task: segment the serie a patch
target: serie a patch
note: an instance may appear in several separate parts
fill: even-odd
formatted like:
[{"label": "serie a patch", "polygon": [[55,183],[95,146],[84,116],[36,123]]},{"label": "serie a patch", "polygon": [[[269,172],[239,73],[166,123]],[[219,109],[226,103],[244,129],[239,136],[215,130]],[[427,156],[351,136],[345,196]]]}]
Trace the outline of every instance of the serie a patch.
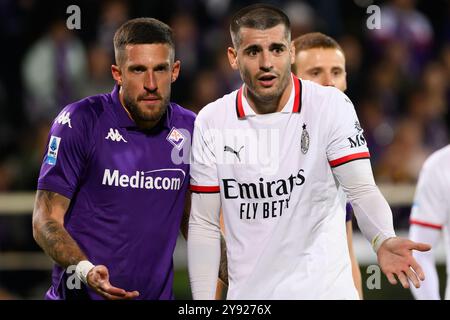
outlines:
[{"label": "serie a patch", "polygon": [[45,163],[49,164],[50,165],[54,165],[56,164],[59,147],[60,147],[61,139],[60,137],[54,136],[52,135],[49,142],[47,155],[46,156]]}]

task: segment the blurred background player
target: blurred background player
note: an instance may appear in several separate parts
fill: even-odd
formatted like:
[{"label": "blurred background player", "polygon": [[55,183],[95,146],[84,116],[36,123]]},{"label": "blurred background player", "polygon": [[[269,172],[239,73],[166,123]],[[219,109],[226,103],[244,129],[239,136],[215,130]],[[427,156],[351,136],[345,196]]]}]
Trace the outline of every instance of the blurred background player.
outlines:
[{"label": "blurred background player", "polygon": [[[346,62],[344,52],[338,43],[332,38],[324,34],[317,32],[305,34],[293,40],[295,48],[295,61],[292,66],[292,70],[300,79],[310,80],[325,86],[331,86],[335,87],[343,92],[347,90],[346,71]],[[352,210],[351,205],[346,203],[346,197],[341,187],[339,192],[343,207],[346,212],[346,226],[348,247],[352,266],[352,272],[354,283],[362,300],[363,297],[361,274],[357,259],[353,248],[352,233]]]},{"label": "blurred background player", "polygon": [[[53,123],[47,143],[48,150],[41,167],[33,215],[33,235],[36,241],[55,262],[52,285],[46,295],[46,299],[173,299],[173,254],[180,226],[188,213],[185,209],[189,172],[189,163],[175,164],[171,156],[174,147],[188,153],[188,135],[192,134],[195,114],[170,101],[172,84],[179,75],[180,61],[176,61],[172,30],[165,24],[153,18],[139,18],[124,23],[114,34],[115,64],[110,67],[116,84],[111,94],[96,95],[67,105]],[[70,281],[70,274],[74,272],[83,284],[79,287]]]},{"label": "blurred background player", "polygon": [[[450,300],[450,278],[449,274],[450,244],[449,234],[450,228],[450,199],[449,195],[450,187],[450,146],[446,146],[432,154],[425,163],[420,174],[410,219],[410,239],[413,241],[418,241],[430,244],[434,249],[444,234],[444,244],[446,253],[447,265],[447,281],[445,295],[446,300]],[[427,277],[420,288],[412,288],[412,293],[416,299],[425,300],[440,300],[439,283],[439,279],[436,267],[434,251],[430,250],[429,252],[414,253],[414,256],[421,265]]]}]

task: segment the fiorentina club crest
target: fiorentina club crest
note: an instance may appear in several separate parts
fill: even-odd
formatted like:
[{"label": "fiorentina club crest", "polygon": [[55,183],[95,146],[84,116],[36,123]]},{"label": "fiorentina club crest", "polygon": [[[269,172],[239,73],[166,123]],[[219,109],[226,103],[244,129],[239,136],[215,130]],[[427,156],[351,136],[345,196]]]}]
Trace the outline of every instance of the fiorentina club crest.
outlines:
[{"label": "fiorentina club crest", "polygon": [[170,132],[166,139],[168,141],[175,147],[180,151],[186,139],[179,130],[178,130],[174,127],[173,127]]},{"label": "fiorentina club crest", "polygon": [[303,154],[305,154],[307,153],[309,149],[310,139],[308,131],[306,129],[306,124],[303,124],[302,128],[301,141],[301,150]]}]

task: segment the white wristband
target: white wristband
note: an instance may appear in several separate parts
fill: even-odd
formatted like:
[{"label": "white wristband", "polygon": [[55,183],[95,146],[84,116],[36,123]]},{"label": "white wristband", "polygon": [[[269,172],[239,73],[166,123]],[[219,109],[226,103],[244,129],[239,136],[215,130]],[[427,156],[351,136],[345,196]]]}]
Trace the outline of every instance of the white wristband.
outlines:
[{"label": "white wristband", "polygon": [[87,284],[87,276],[90,270],[95,267],[90,261],[86,260],[81,260],[77,265],[75,271],[76,276],[84,283]]},{"label": "white wristband", "polygon": [[374,237],[371,242],[374,252],[377,253],[378,250],[384,241],[391,238],[395,237],[395,234],[391,235],[387,235],[380,233]]}]

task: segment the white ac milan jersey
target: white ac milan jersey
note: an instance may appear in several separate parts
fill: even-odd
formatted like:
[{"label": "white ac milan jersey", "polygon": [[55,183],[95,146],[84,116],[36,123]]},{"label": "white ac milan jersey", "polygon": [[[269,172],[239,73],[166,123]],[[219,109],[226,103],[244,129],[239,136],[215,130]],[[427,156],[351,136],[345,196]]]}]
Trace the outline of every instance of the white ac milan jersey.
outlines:
[{"label": "white ac milan jersey", "polygon": [[193,161],[191,168],[191,191],[196,192],[220,192],[225,224],[229,280],[228,299],[359,299],[353,282],[345,226],[345,212],[340,202],[332,168],[354,160],[370,158],[365,139],[352,103],[343,93],[333,87],[325,87],[292,76],[293,85],[289,99],[281,112],[266,114],[255,114],[244,95],[245,86],[204,107],[196,118],[192,151]]},{"label": "white ac milan jersey", "polygon": [[450,205],[450,199],[449,195],[450,189],[450,145],[433,153],[423,165],[418,182],[410,218],[410,223],[424,227],[440,230],[443,232],[445,244],[447,268],[447,281],[445,298],[450,300]]}]

